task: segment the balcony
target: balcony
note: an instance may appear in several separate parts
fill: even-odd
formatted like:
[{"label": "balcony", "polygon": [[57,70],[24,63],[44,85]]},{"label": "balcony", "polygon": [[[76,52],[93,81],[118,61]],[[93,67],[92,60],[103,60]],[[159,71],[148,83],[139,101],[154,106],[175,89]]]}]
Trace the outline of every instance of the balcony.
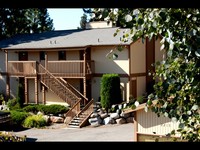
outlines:
[{"label": "balcony", "polygon": [[[57,77],[76,78],[80,78],[90,75],[94,72],[94,61],[86,61],[86,64],[85,64],[83,60],[74,60],[70,61],[48,61],[46,68],[55,76]],[[8,72],[10,76],[21,77],[28,77],[35,76],[38,74],[40,74],[44,72],[38,68],[37,61],[8,61]]]}]

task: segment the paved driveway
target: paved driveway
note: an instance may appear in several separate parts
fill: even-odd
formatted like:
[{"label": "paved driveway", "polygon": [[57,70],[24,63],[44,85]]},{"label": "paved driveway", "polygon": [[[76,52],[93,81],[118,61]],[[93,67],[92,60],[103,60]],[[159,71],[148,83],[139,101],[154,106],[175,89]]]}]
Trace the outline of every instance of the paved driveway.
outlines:
[{"label": "paved driveway", "polygon": [[62,142],[65,141],[70,142],[68,141],[85,142],[97,141],[106,142],[104,141],[110,142],[114,142],[118,141],[125,142],[133,141],[133,134],[134,130],[133,129],[133,123],[129,123],[121,125],[116,124],[112,125],[104,125],[97,127],[93,127],[89,126],[81,128],[68,128],[65,126],[58,127],[49,129],[34,129],[36,128],[28,129],[23,131],[13,132],[17,135],[21,136],[26,135],[29,141],[37,142],[42,141]]}]

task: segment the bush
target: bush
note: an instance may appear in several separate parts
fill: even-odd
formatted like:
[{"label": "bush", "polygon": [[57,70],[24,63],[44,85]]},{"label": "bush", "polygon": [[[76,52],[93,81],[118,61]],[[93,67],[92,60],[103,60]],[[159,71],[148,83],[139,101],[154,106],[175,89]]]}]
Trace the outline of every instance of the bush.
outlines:
[{"label": "bush", "polygon": [[26,140],[26,136],[23,137],[17,136],[14,134],[10,132],[8,132],[2,131],[4,132],[0,132],[0,142],[25,142]]},{"label": "bush", "polygon": [[25,112],[22,110],[12,110],[11,112],[10,110],[11,116],[11,121],[12,125],[22,126],[20,125],[22,125],[24,120],[25,120],[25,118],[29,116],[29,113]]},{"label": "bush", "polygon": [[44,119],[42,115],[31,115],[33,116],[29,116],[24,120],[23,125],[24,127],[31,128],[35,127],[36,128],[40,128],[46,126],[48,124],[46,120]]},{"label": "bush", "polygon": [[17,99],[9,99],[7,103],[7,105],[10,110],[19,109],[20,107],[18,103],[17,104]]},{"label": "bush", "polygon": [[47,115],[51,114],[56,115],[64,113],[66,113],[68,109],[66,106],[57,104],[54,104],[50,105],[40,105],[38,106],[38,110],[42,112],[46,115]]},{"label": "bush", "polygon": [[120,85],[120,78],[118,74],[104,74],[102,77],[101,81],[101,85],[100,94],[101,98],[100,102],[102,107],[106,109],[107,113],[108,111],[108,109],[114,104],[118,104],[122,102],[122,99]]},{"label": "bush", "polygon": [[32,104],[34,105],[28,105],[24,107],[23,108],[24,111],[29,112],[36,113],[38,110],[38,105],[36,104]]},{"label": "bush", "polygon": [[19,82],[17,94],[17,100],[16,98],[18,105],[19,103],[19,107],[22,108],[24,103],[24,88],[22,84],[20,83]]}]

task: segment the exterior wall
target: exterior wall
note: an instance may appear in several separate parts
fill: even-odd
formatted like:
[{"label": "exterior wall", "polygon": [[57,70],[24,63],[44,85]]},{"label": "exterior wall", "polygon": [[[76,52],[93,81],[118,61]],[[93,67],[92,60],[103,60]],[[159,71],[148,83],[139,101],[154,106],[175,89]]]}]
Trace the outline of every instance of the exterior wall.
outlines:
[{"label": "exterior wall", "polygon": [[146,77],[138,77],[136,78],[137,82],[137,96],[142,96],[146,91]]},{"label": "exterior wall", "polygon": [[112,73],[125,74],[129,74],[129,69],[128,50],[126,49],[120,52],[118,50],[114,50],[115,52],[119,54],[117,59],[115,60],[110,59],[107,57],[106,56],[110,51],[113,47],[109,46],[105,47],[93,47],[91,50],[91,60],[94,60],[95,62],[95,73]]},{"label": "exterior wall", "polygon": [[132,43],[130,47],[130,51],[131,67],[131,73],[142,73],[146,72],[146,42],[144,43],[143,44],[141,39],[140,39],[138,40],[134,43]]},{"label": "exterior wall", "polygon": [[151,111],[145,112],[144,109],[142,109],[137,111],[137,117],[138,129],[138,133],[151,134],[155,134],[152,132],[154,132],[158,135],[165,135],[171,132],[172,130],[177,129],[178,129],[178,122],[176,123],[170,122],[172,121],[168,118],[163,116],[157,117],[157,115]]},{"label": "exterior wall", "polygon": [[28,97],[29,103],[35,103],[35,80],[33,79],[28,79],[27,83],[28,81]]},{"label": "exterior wall", "polygon": [[86,29],[97,28],[105,28],[112,27],[112,23],[111,21],[108,25],[107,21],[94,21],[96,22],[92,22],[86,23]]},{"label": "exterior wall", "polygon": [[8,60],[11,61],[18,61],[19,60],[18,57],[18,53],[17,53],[13,51],[12,52],[8,52]]},{"label": "exterior wall", "polygon": [[79,53],[79,51],[66,51],[66,60],[80,60]]},{"label": "exterior wall", "polygon": [[[95,74],[100,74],[113,73],[125,75],[129,75],[129,62],[128,49],[124,49],[123,51],[119,52],[118,50],[114,49],[116,47],[110,46],[104,46],[100,47],[92,47],[91,50],[91,60],[94,60],[95,62]],[[92,98],[94,98],[94,101],[98,101],[100,96],[100,83],[101,77],[94,77],[92,80],[91,85],[92,83]],[[124,100],[128,100],[129,96],[129,85],[128,78],[122,78],[121,76],[120,81],[121,79],[121,85],[124,91],[123,92],[123,98]],[[105,56],[111,51],[109,50],[113,49],[115,53],[119,54],[118,55],[118,58],[114,60],[107,57]]]},{"label": "exterior wall", "polygon": [[39,61],[40,57],[40,53],[38,52],[28,52],[28,60],[31,61]]},{"label": "exterior wall", "polygon": [[100,85],[101,77],[96,77],[92,78],[91,86],[92,90],[92,92],[91,96],[94,100],[96,103],[99,99],[100,95]]},{"label": "exterior wall", "polygon": [[80,92],[80,80],[83,80],[81,79],[67,79],[66,81],[70,84]]},{"label": "exterior wall", "polygon": [[48,54],[48,61],[57,61],[58,59],[58,52],[52,51],[48,51],[47,56]]}]

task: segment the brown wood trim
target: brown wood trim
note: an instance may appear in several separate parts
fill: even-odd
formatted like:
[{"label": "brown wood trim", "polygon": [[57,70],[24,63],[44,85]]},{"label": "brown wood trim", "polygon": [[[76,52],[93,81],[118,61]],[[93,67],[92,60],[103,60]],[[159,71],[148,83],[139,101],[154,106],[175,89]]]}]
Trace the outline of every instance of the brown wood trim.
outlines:
[{"label": "brown wood trim", "polygon": [[134,97],[132,98],[137,98],[137,80],[131,80],[131,86],[130,84],[131,88],[130,86],[131,91],[130,94]]},{"label": "brown wood trim", "polygon": [[[108,74],[106,73],[95,73],[94,72],[93,77],[101,77],[105,74]],[[127,74],[117,74],[121,77],[125,77],[128,78],[131,77]]]},{"label": "brown wood trim", "polygon": [[8,74],[5,72],[0,72],[0,75],[5,76]]},{"label": "brown wood trim", "polygon": [[130,77],[136,77],[147,76],[147,74],[145,73],[132,73],[131,72]]}]

